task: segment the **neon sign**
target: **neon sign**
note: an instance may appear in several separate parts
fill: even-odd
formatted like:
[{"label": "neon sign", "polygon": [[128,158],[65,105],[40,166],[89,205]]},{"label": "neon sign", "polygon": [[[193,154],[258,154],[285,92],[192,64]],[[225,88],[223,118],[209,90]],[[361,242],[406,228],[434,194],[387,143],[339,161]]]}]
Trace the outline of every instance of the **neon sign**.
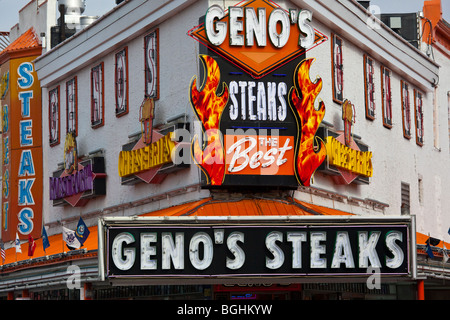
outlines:
[{"label": "neon sign", "polygon": [[322,79],[311,81],[309,71],[314,59],[305,59],[305,51],[326,40],[325,36],[315,30],[311,25],[312,13],[307,10],[290,9],[286,11],[273,2],[265,0],[254,0],[241,5],[229,7],[226,11],[217,5],[211,6],[207,12],[204,23],[189,31],[189,35],[220,56],[200,55],[203,79],[193,77],[190,87],[190,102],[195,114],[202,125],[202,134],[192,138],[192,155],[197,165],[201,168],[203,186],[233,186],[242,185],[275,186],[294,188],[300,184],[309,186],[312,175],[326,157],[325,143],[317,139],[315,135],[325,113],[324,102],[314,103],[322,88]]},{"label": "neon sign", "polygon": [[175,144],[172,140],[172,134],[170,133],[160,139],[144,147],[128,151],[121,151],[119,154],[119,176],[123,177],[139,173],[140,172],[146,171],[157,166],[160,166],[172,162],[171,156],[172,152],[175,147]]},{"label": "neon sign", "polygon": [[100,156],[93,156],[82,159],[78,157],[76,137],[73,133],[68,133],[66,137],[64,149],[64,158],[63,167],[53,173],[53,177],[49,177],[49,194],[54,206],[64,205],[69,204],[74,207],[84,206],[90,198],[106,194],[106,187],[105,180],[106,176],[104,162],[104,158]]},{"label": "neon sign", "polygon": [[349,147],[345,144],[343,144],[335,138],[329,135],[326,140],[328,161],[330,165],[361,175],[368,177],[371,177],[373,173],[373,169],[371,161],[372,157],[372,152],[367,151],[363,152]]},{"label": "neon sign", "polygon": [[183,168],[189,165],[180,156],[185,148],[185,143],[178,143],[177,140],[184,138],[178,136],[180,131],[184,134],[187,124],[176,123],[157,130],[153,128],[153,122],[155,111],[155,100],[146,96],[139,109],[139,120],[141,124],[141,133],[138,138],[122,146],[122,151],[120,151],[118,158],[118,173],[121,179],[121,184],[127,185],[141,182],[150,183],[161,183],[169,173]]},{"label": "neon sign", "polygon": [[157,277],[162,278],[194,278],[198,280],[216,278],[238,278],[245,279],[276,275],[288,277],[319,275],[333,276],[352,275],[367,276],[368,268],[377,268],[381,274],[410,275],[410,243],[409,239],[412,235],[409,225],[403,221],[386,220],[376,225],[368,224],[363,219],[343,222],[328,218],[304,221],[300,219],[291,219],[283,221],[256,219],[246,222],[228,219],[226,228],[222,228],[224,221],[202,222],[185,219],[174,220],[170,226],[157,224],[151,218],[137,224],[132,221],[115,221],[111,219],[104,219],[103,229],[99,231],[107,241],[101,254],[105,261],[104,275],[109,278]]},{"label": "neon sign", "polygon": [[335,183],[342,184],[349,184],[353,182],[359,184],[369,184],[369,178],[373,176],[372,153],[365,144],[358,140],[355,140],[352,134],[351,128],[355,118],[355,110],[354,106],[349,100],[345,100],[342,106],[342,119],[344,123],[344,131],[334,131],[329,128],[321,127],[318,134],[326,141],[326,145],[327,155],[326,160],[319,170],[324,173],[333,175]]},{"label": "neon sign", "polygon": [[50,200],[54,200],[61,199],[67,197],[93,189],[93,178],[92,165],[89,164],[85,167],[79,170],[74,172],[74,174],[61,177],[58,178],[50,177]]},{"label": "neon sign", "polygon": [[280,66],[303,55],[305,51],[310,49],[324,41],[326,37],[313,28],[311,24],[313,13],[307,10],[293,8],[286,11],[271,0],[256,0],[247,2],[241,6],[230,6],[227,11],[217,5],[212,5],[207,11],[204,23],[190,30],[188,34],[228,61],[250,75],[255,79],[259,79],[272,72]]},{"label": "neon sign", "polygon": [[42,216],[42,157],[41,134],[41,103],[40,88],[32,61],[35,57],[10,58],[2,67],[3,74],[0,87],[3,102],[2,113],[2,151],[3,159],[2,163],[3,169],[2,203],[2,237],[4,241],[14,240],[17,231],[20,238],[30,235],[36,238],[40,236],[40,228]]}]

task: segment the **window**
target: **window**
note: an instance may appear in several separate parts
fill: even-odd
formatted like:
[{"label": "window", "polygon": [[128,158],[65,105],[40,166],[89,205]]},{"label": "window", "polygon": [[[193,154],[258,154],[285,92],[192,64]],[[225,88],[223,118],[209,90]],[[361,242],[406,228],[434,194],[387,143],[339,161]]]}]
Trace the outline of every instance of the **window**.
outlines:
[{"label": "window", "polygon": [[97,128],[104,125],[104,78],[103,63],[101,63],[95,67],[91,69],[91,124],[92,128]]},{"label": "window", "polygon": [[59,85],[57,87],[49,91],[49,138],[50,146],[58,145],[60,141],[60,98]]},{"label": "window", "polygon": [[403,134],[406,139],[410,139],[411,137],[411,118],[410,109],[409,88],[409,84],[402,80],[401,83],[401,87],[402,109],[402,116],[403,130]]},{"label": "window", "polygon": [[77,137],[77,110],[77,77],[75,77],[67,82],[66,83],[66,133],[72,132]]},{"label": "window", "polygon": [[367,119],[374,120],[375,118],[375,101],[374,70],[374,62],[371,58],[364,54],[364,64],[365,86],[365,95],[366,117]]},{"label": "window", "polygon": [[392,106],[391,83],[391,71],[383,66],[381,68],[381,73],[382,95],[382,105],[383,121],[383,125],[387,128],[392,128]]},{"label": "window", "polygon": [[415,89],[414,92],[414,97],[415,105],[414,103],[415,111],[415,117],[416,143],[421,146],[423,145],[424,134],[423,115],[423,94],[419,91]]},{"label": "window", "polygon": [[128,67],[127,52],[127,48],[125,48],[119,52],[115,56],[115,95],[116,105],[115,112],[117,117],[122,116],[128,113]]},{"label": "window", "polygon": [[151,98],[155,99],[159,99],[159,41],[158,37],[159,33],[157,29],[144,38],[145,56],[145,96]]},{"label": "window", "polygon": [[333,87],[332,85],[333,91],[333,100],[338,103],[342,104],[344,99],[343,96],[343,66],[342,43],[342,39],[335,35],[332,35],[332,77]]}]

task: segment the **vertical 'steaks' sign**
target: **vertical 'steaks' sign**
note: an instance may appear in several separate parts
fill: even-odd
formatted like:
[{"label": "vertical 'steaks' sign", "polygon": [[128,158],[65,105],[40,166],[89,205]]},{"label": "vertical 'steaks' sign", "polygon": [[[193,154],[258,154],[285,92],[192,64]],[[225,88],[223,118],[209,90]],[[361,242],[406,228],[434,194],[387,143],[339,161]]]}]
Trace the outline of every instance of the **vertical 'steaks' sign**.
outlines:
[{"label": "vertical 'steaks' sign", "polygon": [[49,194],[54,206],[69,204],[73,206],[84,206],[89,199],[106,193],[105,170],[104,160],[103,156],[99,156],[79,157],[77,147],[77,143],[75,135],[71,132],[67,133],[64,148],[64,158],[63,167],[53,173],[53,176],[49,178]]},{"label": "vertical 'steaks' sign", "polygon": [[40,86],[34,66],[32,62],[37,56],[23,57],[15,57],[13,53],[9,60],[1,66],[2,74],[4,69],[9,68],[9,84],[2,96],[3,112],[3,169],[4,175],[2,199],[2,237],[4,241],[14,240],[17,232],[20,239],[27,239],[29,234],[34,238],[40,237],[42,218],[42,145],[41,141],[42,131],[42,115]]},{"label": "vertical 'steaks' sign", "polygon": [[31,233],[34,227],[33,222],[34,215],[33,206],[35,202],[32,191],[32,187],[35,180],[35,171],[31,148],[33,145],[33,120],[31,117],[31,100],[33,97],[33,92],[32,88],[34,81],[34,77],[32,73],[34,68],[32,63],[25,62],[20,64],[17,70],[19,77],[17,82],[19,87],[18,99],[20,100],[21,108],[21,113],[22,119],[19,127],[20,147],[22,147],[19,168],[19,206],[23,208],[18,213],[19,221],[18,229],[20,233],[25,235]]}]

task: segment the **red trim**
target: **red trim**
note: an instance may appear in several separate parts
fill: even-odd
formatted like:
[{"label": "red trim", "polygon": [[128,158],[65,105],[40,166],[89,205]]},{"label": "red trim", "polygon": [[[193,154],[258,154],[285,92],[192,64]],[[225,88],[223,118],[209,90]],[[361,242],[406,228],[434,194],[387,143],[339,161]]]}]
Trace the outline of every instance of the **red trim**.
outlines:
[{"label": "red trim", "polygon": [[417,285],[418,300],[425,300],[425,295],[424,284],[424,280],[418,280]]}]

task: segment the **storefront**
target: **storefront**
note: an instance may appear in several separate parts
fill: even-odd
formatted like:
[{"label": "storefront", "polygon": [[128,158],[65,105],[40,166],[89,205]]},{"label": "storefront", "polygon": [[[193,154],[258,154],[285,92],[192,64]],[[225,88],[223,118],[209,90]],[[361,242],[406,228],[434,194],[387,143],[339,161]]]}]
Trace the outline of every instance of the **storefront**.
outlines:
[{"label": "storefront", "polygon": [[[412,169],[426,167],[432,177],[441,159],[426,156],[432,147],[421,138],[432,135],[431,116],[422,118],[425,135],[413,143],[403,135],[407,124],[410,137],[417,122],[405,121],[401,109],[392,108],[395,103],[409,102],[395,86],[410,81],[407,91],[430,93],[438,66],[383,27],[360,34],[359,24],[367,12],[355,2],[238,0],[227,8],[203,1],[179,1],[158,5],[153,1],[125,1],[90,26],[33,61],[42,87],[43,172],[42,220],[35,225],[49,233],[47,247],[38,233],[32,255],[9,246],[1,269],[0,294],[3,298],[111,300],[115,299],[284,300],[416,299],[420,289],[423,230],[416,222],[424,211],[434,212],[430,196],[412,197],[417,188],[413,182],[405,204],[402,188]],[[77,248],[67,244],[66,230],[73,230],[73,242],[83,230],[87,236]],[[385,42],[393,41],[403,52],[393,51]],[[419,103],[430,103],[432,96],[422,94]],[[433,184],[424,178],[422,189]],[[393,114],[383,117],[385,108]],[[402,61],[412,61],[406,68]],[[375,103],[383,107],[376,112]]]}]

